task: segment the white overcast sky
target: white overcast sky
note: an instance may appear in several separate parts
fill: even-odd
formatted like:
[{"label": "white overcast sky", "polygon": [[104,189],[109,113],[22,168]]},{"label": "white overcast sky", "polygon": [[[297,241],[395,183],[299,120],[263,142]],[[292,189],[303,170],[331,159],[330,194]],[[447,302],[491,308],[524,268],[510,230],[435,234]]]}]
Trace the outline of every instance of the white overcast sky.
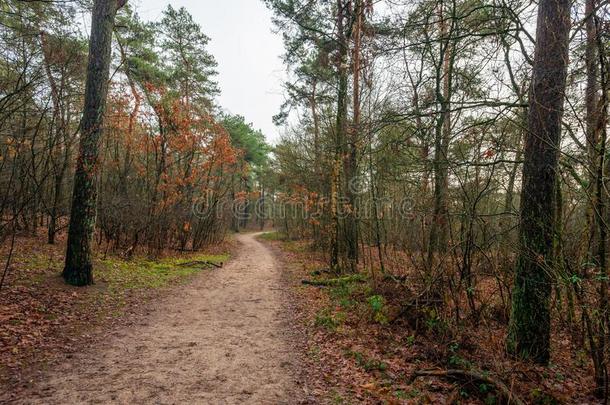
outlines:
[{"label": "white overcast sky", "polygon": [[[218,80],[221,91],[218,102],[220,106],[232,113],[242,115],[258,129],[262,130],[269,142],[273,143],[279,139],[279,130],[272,122],[273,115],[277,114],[283,101],[282,88],[285,70],[280,59],[283,52],[281,36],[272,32],[271,13],[260,0],[175,0],[170,3],[175,9],[183,6],[192,14],[195,21],[200,24],[204,33],[211,38],[209,50],[215,57],[218,63]],[[170,2],[166,0],[129,0],[144,20],[157,20]]]}]

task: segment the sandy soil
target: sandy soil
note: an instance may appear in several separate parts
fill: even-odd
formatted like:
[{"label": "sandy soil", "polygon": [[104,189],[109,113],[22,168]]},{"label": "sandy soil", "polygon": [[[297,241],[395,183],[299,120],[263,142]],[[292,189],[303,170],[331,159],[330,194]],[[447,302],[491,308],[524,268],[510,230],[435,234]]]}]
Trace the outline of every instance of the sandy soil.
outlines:
[{"label": "sandy soil", "polygon": [[250,234],[237,236],[240,245],[236,257],[220,269],[202,273],[193,283],[155,304],[155,309],[132,326],[113,332],[102,344],[74,355],[49,370],[13,403],[46,404],[103,403],[137,404],[141,403],[168,404],[196,403],[201,404],[298,404],[303,393],[298,381],[299,359],[293,355],[294,332],[287,327],[290,315],[286,311],[278,266],[272,254]]}]

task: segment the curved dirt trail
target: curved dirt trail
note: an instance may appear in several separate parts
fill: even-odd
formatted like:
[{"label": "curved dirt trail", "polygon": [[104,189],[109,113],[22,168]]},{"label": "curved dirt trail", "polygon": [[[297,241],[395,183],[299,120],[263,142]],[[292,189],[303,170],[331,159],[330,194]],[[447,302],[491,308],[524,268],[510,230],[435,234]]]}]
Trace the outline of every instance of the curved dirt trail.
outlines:
[{"label": "curved dirt trail", "polygon": [[50,370],[19,403],[70,404],[78,403],[163,404],[195,403],[200,404],[267,404],[298,403],[295,373],[297,360],[291,356],[290,333],[285,325],[286,315],[283,309],[279,270],[271,253],[250,234],[237,236],[241,246],[236,257],[222,268],[201,275],[191,284],[155,305],[155,310],[136,324],[116,332],[100,346],[79,354]]}]

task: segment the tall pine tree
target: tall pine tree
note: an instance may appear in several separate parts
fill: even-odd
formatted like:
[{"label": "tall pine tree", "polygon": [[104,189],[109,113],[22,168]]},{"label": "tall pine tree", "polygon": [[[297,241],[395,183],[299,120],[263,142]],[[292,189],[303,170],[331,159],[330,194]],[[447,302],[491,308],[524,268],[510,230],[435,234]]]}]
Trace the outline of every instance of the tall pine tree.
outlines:
[{"label": "tall pine tree", "polygon": [[80,128],[81,137],[73,190],[72,205],[67,245],[67,250],[63,277],[67,283],[78,286],[93,284],[91,241],[95,223],[97,198],[96,177],[98,167],[99,143],[103,133],[104,113],[107,94],[111,54],[112,36],[116,11],[126,2],[123,0],[95,0],[93,10],[85,95],[85,103]]}]

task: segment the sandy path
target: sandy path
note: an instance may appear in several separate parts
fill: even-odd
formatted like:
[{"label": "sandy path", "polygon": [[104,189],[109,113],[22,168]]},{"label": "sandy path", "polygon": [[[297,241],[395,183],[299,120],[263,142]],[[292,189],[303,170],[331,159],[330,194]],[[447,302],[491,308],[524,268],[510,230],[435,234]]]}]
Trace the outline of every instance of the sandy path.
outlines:
[{"label": "sandy path", "polygon": [[193,283],[155,305],[156,309],[133,326],[117,331],[98,348],[79,354],[50,370],[19,403],[70,404],[78,403],[165,404],[195,403],[200,404],[267,404],[298,403],[298,390],[294,371],[298,361],[290,355],[290,332],[285,326],[286,314],[283,308],[279,270],[271,253],[251,235],[238,235],[241,246],[236,257],[222,268],[201,274]]}]

